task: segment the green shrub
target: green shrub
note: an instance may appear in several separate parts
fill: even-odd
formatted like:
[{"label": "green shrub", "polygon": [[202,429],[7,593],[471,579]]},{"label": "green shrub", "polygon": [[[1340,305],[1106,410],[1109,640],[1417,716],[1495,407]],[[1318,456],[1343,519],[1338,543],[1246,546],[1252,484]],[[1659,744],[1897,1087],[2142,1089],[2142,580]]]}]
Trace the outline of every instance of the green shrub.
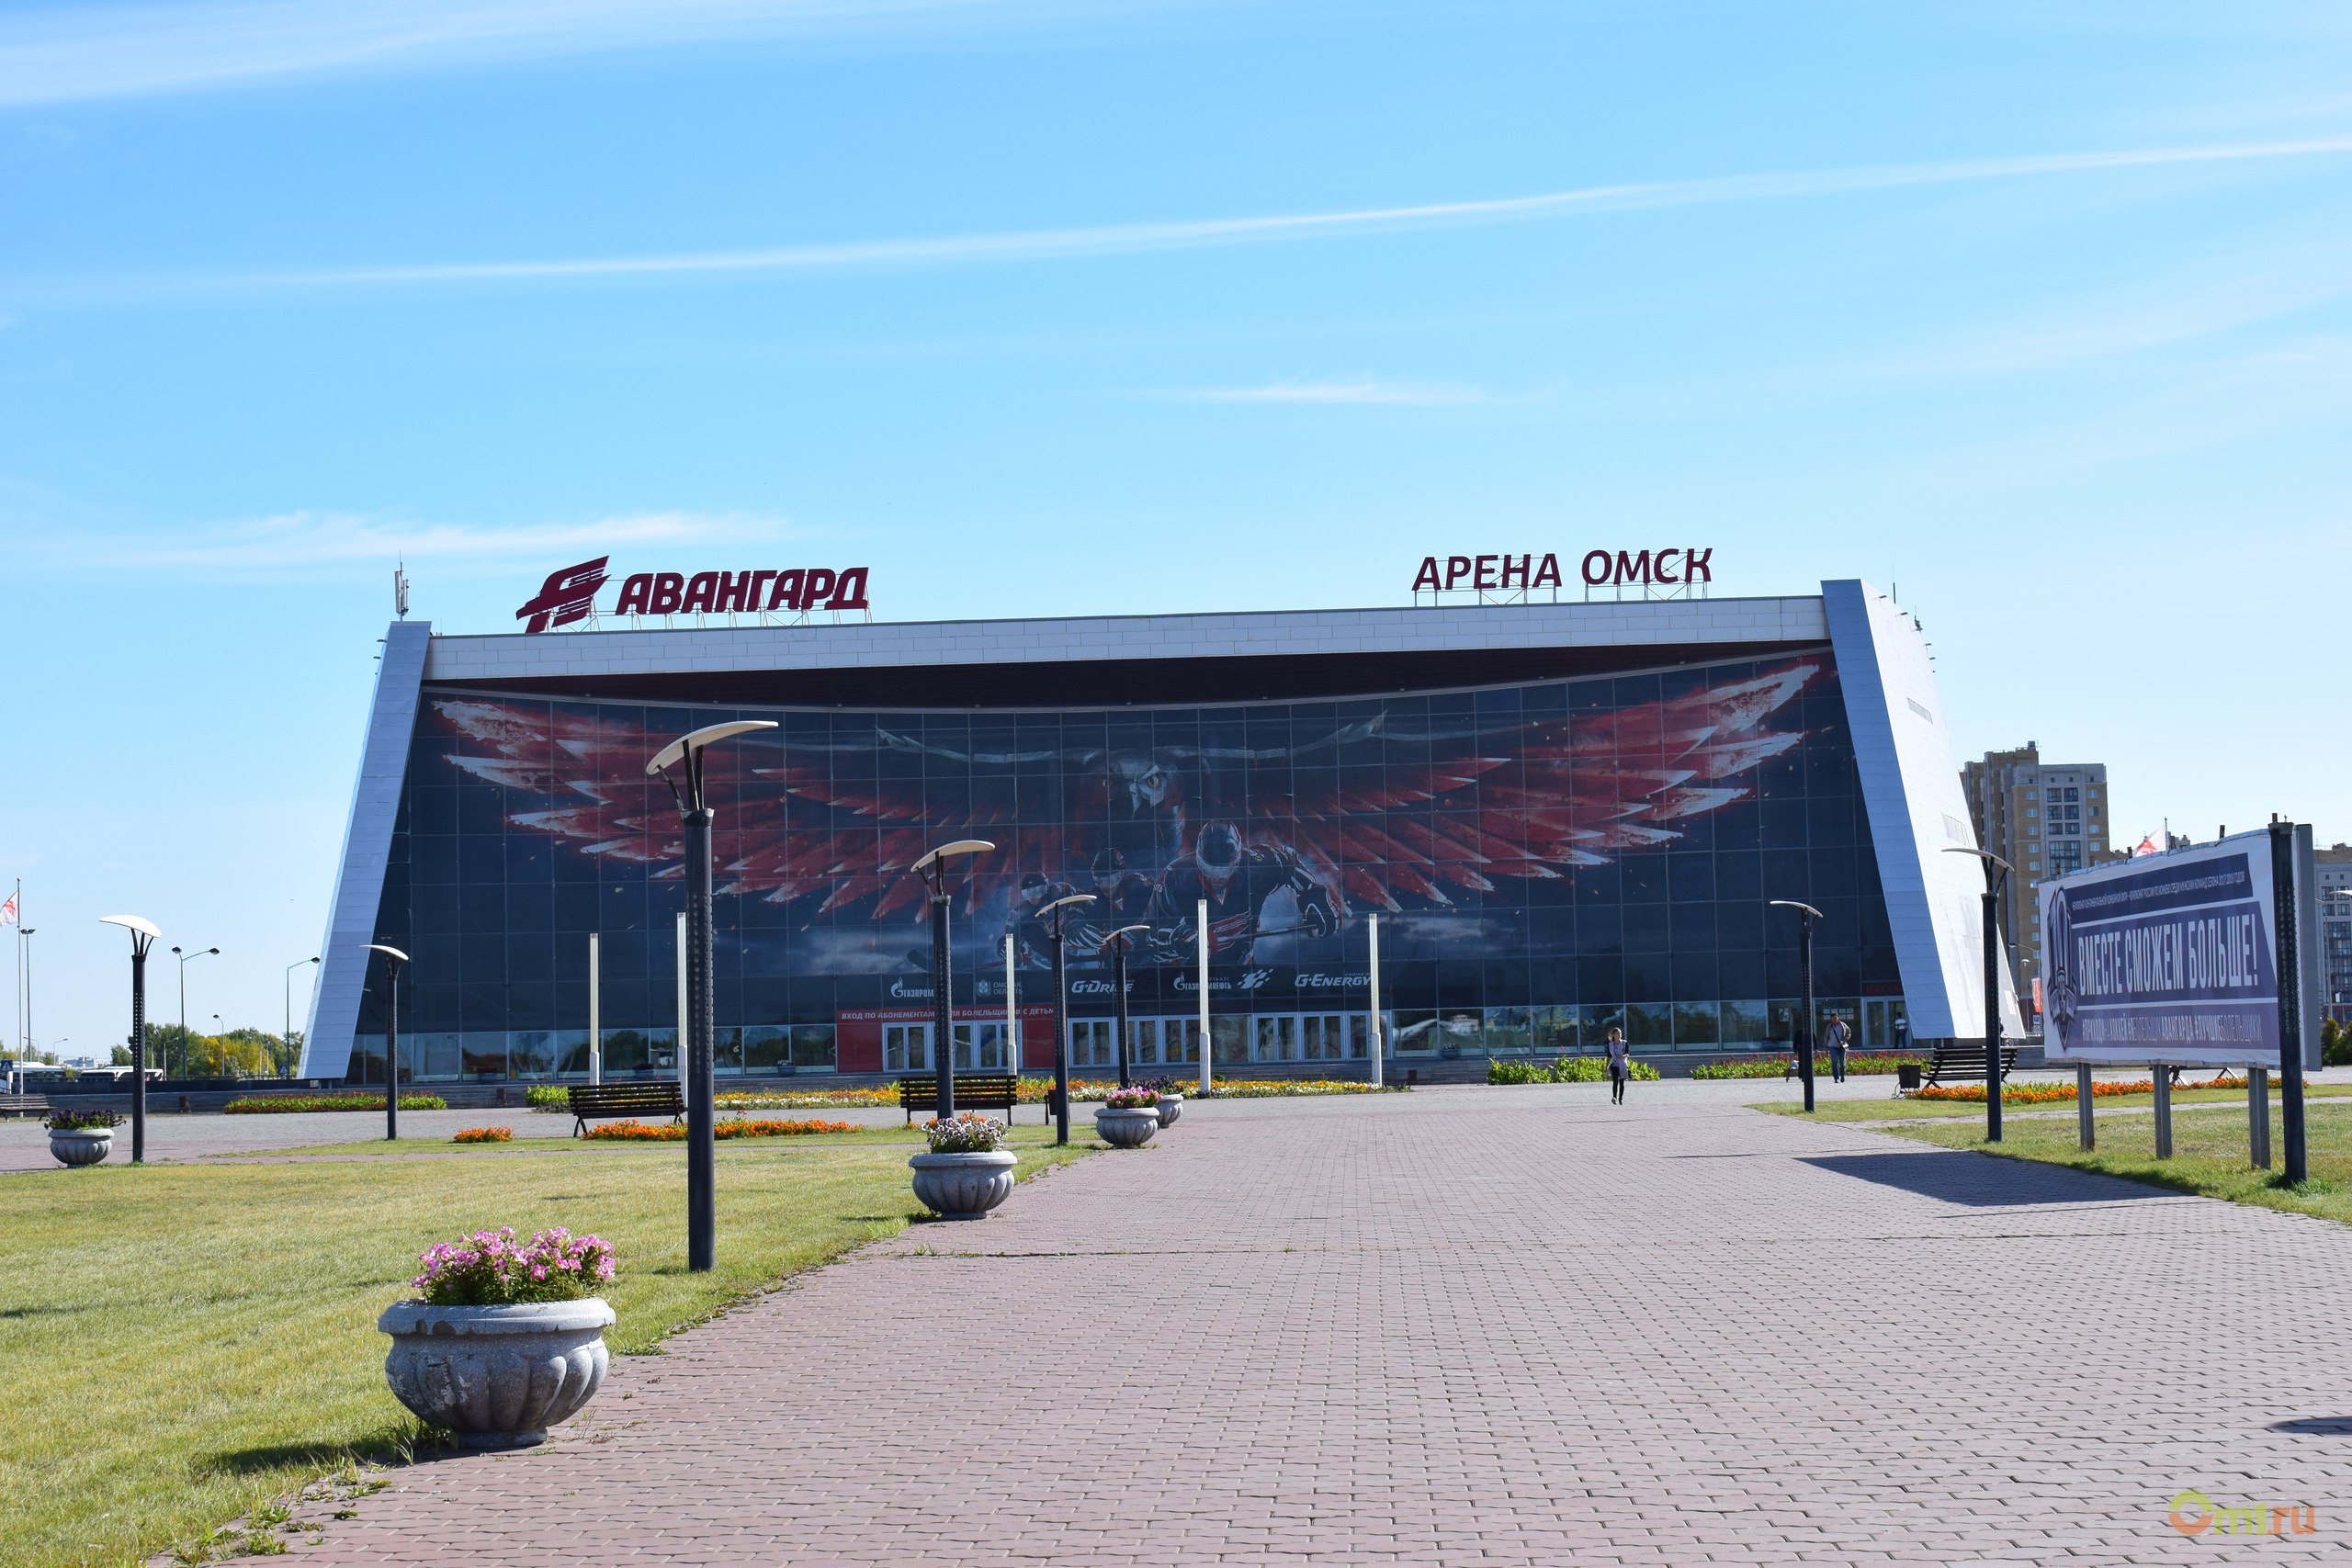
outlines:
[{"label": "green shrub", "polygon": [[[1605,1081],[1608,1076],[1605,1057],[1596,1055],[1564,1056],[1552,1063],[1544,1064],[1524,1059],[1497,1059],[1489,1061],[1488,1082],[1494,1084]],[[1661,1075],[1653,1065],[1636,1059],[1630,1063],[1630,1077],[1636,1081],[1656,1081]]]},{"label": "green shrub", "polygon": [[[382,1091],[322,1095],[279,1095],[240,1098],[222,1107],[226,1113],[277,1113],[323,1111],[357,1111],[380,1110],[385,1102]],[[418,1111],[447,1109],[447,1100],[436,1095],[405,1092],[399,1099],[400,1109]]]},{"label": "green shrub", "polygon": [[2323,1021],[2321,1032],[2323,1066],[2335,1066],[2352,1064],[2352,1030],[2346,1029],[2333,1018]]},{"label": "green shrub", "polygon": [[564,1086],[550,1084],[533,1084],[526,1088],[526,1104],[534,1110],[569,1111],[568,1090]]}]

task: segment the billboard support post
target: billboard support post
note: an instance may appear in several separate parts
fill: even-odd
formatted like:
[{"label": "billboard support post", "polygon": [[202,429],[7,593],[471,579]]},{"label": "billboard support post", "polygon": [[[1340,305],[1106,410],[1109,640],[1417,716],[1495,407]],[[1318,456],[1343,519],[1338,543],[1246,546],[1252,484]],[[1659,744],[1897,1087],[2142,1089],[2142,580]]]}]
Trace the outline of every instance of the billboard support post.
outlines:
[{"label": "billboard support post", "polygon": [[2170,1071],[2166,1065],[2159,1062],[2152,1065],[2155,1158],[2164,1159],[2171,1157],[2173,1150],[2173,1133]]},{"label": "billboard support post", "polygon": [[2096,1142],[2094,1106],[2094,1089],[2089,1063],[2085,1061],[2076,1063],[2076,1084],[2078,1105],[2078,1146],[2081,1151],[2089,1152],[2095,1149]]},{"label": "billboard support post", "polygon": [[2275,819],[2269,826],[2276,924],[2280,1085],[2285,1182],[2300,1186],[2308,1177],[2304,1116],[2303,1053],[2299,937],[2297,927],[2297,862],[2294,824]]},{"label": "billboard support post", "polygon": [[2268,1073],[2266,1067],[2250,1066],[2247,1075],[2250,1163],[2255,1169],[2268,1169],[2272,1162],[2269,1133]]}]

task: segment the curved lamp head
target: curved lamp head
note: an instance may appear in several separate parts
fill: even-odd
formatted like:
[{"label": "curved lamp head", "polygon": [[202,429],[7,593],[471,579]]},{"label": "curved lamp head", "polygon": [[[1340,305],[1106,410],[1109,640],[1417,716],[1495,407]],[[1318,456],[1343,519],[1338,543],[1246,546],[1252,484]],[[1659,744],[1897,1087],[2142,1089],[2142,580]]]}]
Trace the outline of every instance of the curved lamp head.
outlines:
[{"label": "curved lamp head", "polygon": [[1075,893],[1052,901],[1043,906],[1036,911],[1040,914],[1063,907],[1095,901],[1099,896],[1088,893]]},{"label": "curved lamp head", "polygon": [[1947,847],[1941,852],[1969,855],[1978,858],[1999,869],[2004,873],[2013,872],[2013,867],[2002,858],[1988,852],[1979,849]]},{"label": "curved lamp head", "polygon": [[911,868],[919,873],[949,857],[993,851],[996,847],[991,841],[974,840],[962,840],[944,844],[927,852],[914,863]]},{"label": "curved lamp head", "polygon": [[119,926],[153,940],[160,937],[160,929],[143,918],[133,915],[113,915],[100,918],[102,922]]},{"label": "curved lamp head", "polygon": [[734,721],[702,728],[673,741],[660,750],[647,765],[646,772],[649,776],[659,773],[674,764],[690,752],[698,752],[715,742],[745,733],[779,728],[775,721]]},{"label": "curved lamp head", "polygon": [[1770,907],[1790,908],[1803,912],[1803,914],[1813,919],[1826,919],[1819,909],[1797,900],[1768,900]]},{"label": "curved lamp head", "polygon": [[394,960],[402,963],[410,962],[409,955],[398,949],[387,945],[371,943],[364,944],[365,950],[383,953]]},{"label": "curved lamp head", "polygon": [[1106,933],[1099,945],[1107,946],[1112,942],[1133,933],[1148,931],[1153,928],[1148,923],[1139,923],[1126,926]]}]

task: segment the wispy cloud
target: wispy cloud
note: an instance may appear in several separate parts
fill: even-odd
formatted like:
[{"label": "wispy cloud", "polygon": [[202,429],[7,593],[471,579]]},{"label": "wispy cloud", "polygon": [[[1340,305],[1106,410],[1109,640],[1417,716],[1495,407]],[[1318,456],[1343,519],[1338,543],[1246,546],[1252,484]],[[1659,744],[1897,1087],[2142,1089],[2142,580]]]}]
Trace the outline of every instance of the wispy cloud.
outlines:
[{"label": "wispy cloud", "polygon": [[1172,400],[1216,403],[1277,405],[1358,405],[1430,406],[1474,404],[1521,399],[1499,399],[1477,385],[1407,380],[1365,376],[1348,378],[1284,380],[1260,386],[1183,389],[1161,395]]},{"label": "wispy cloud", "polygon": [[2335,156],[2352,152],[2352,135],[2290,141],[2051,154],[1604,185],[1520,197],[1290,214],[638,255],[367,265],[213,275],[79,278],[69,282],[14,281],[6,286],[17,298],[49,300],[141,299],[374,287],[414,287],[799,272],[843,272],[1107,256],[1448,228],[1626,211],[1855,194],[2000,180]]},{"label": "wispy cloud", "polygon": [[501,526],[440,522],[419,522],[326,512],[299,512],[175,534],[116,537],[98,545],[85,542],[73,558],[74,564],[89,565],[100,558],[113,566],[152,570],[183,570],[235,574],[295,572],[366,563],[435,562],[453,567],[505,567],[517,562],[539,562],[567,552],[593,553],[634,546],[697,545],[774,540],[790,531],[783,522],[769,518],[652,513],[583,521]]},{"label": "wispy cloud", "polygon": [[325,73],[410,72],[744,39],[853,41],[915,31],[935,34],[1052,20],[1067,22],[1217,0],[1122,0],[1117,7],[1080,0],[204,0],[175,6],[71,6],[16,15],[0,23],[0,107],[234,88]]}]

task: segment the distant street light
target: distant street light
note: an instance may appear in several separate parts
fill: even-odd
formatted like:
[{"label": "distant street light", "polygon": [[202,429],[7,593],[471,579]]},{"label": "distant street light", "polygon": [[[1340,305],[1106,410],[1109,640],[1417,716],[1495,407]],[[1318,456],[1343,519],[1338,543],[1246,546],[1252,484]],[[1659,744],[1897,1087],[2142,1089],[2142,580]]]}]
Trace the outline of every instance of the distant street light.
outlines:
[{"label": "distant street light", "polygon": [[1815,1110],[1815,1059],[1814,1035],[1815,1007],[1812,934],[1812,921],[1824,918],[1821,911],[1809,905],[1793,900],[1770,900],[1770,907],[1791,908],[1800,913],[1799,950],[1802,998],[1797,1039],[1804,1111],[1811,1113]]},{"label": "distant street light", "polygon": [[397,990],[399,967],[410,961],[406,953],[390,946],[371,943],[365,945],[365,950],[385,954],[387,979],[386,1000],[386,1139],[397,1142],[399,1088],[397,1048]]},{"label": "distant street light", "polygon": [[1057,1141],[1060,1145],[1069,1143],[1069,1085],[1064,922],[1066,908],[1096,901],[1097,895],[1079,892],[1050,902],[1036,911],[1041,916],[1051,913],[1052,963],[1054,1006]]},{"label": "distant street light", "polygon": [[1126,957],[1129,944],[1125,939],[1133,933],[1151,930],[1149,923],[1137,923],[1106,933],[1100,945],[1111,949],[1114,956],[1114,990],[1117,1035],[1116,1051],[1119,1083],[1122,1089],[1130,1087],[1129,1016],[1127,991]]},{"label": "distant street light", "polygon": [[290,992],[290,978],[293,972],[306,964],[318,964],[322,961],[317,955],[287,966],[285,976],[285,1032],[281,1037],[280,1044],[279,1077],[289,1077],[292,1064]]},{"label": "distant street light", "polygon": [[2003,1086],[2001,1069],[2001,1023],[1998,984],[1999,964],[2005,961],[1998,927],[1998,904],[2002,884],[2013,869],[2004,859],[1983,850],[1951,847],[1942,852],[1974,856],[1985,863],[1986,887],[1983,898],[1983,921],[1986,1077],[1986,1143],[2003,1140]]},{"label": "distant street light", "polygon": [[145,1066],[144,968],[151,945],[161,935],[158,928],[141,917],[127,915],[103,917],[100,921],[123,927],[130,932],[132,942],[132,992],[131,1046],[133,1073],[132,1101],[132,1145],[131,1161],[134,1166],[143,1163],[146,1096]]},{"label": "distant street light", "polygon": [[32,1005],[32,967],[29,953],[29,939],[36,933],[37,928],[20,927],[17,932],[19,942],[19,986],[23,1021],[21,1041],[24,1057],[30,1059],[35,1037]]},{"label": "distant street light", "polygon": [[[170,950],[178,959],[179,1042],[181,1075],[185,1076],[187,1064],[187,1044],[188,1037],[186,1009],[185,967],[187,963],[204,956],[219,954],[220,950],[215,946],[190,953],[175,945]],[[170,1069],[167,1061],[165,1066],[167,1076]]]},{"label": "distant street light", "polygon": [[[732,721],[702,728],[667,744],[647,763],[647,774],[663,776],[681,814],[684,836],[686,948],[685,1032],[681,1064],[690,1087],[687,1098],[689,1269],[703,1272],[715,1265],[714,974],[712,923],[712,814],[705,792],[705,755],[709,745],[741,734],[779,728],[775,721]],[[667,771],[683,763],[677,775]]]},{"label": "distant street light", "polygon": [[961,840],[929,850],[911,867],[930,889],[932,925],[932,976],[934,991],[936,1117],[951,1121],[955,1115],[952,1051],[951,973],[949,947],[949,914],[951,898],[947,880],[947,862],[952,858],[993,851],[996,846],[988,840]]}]

